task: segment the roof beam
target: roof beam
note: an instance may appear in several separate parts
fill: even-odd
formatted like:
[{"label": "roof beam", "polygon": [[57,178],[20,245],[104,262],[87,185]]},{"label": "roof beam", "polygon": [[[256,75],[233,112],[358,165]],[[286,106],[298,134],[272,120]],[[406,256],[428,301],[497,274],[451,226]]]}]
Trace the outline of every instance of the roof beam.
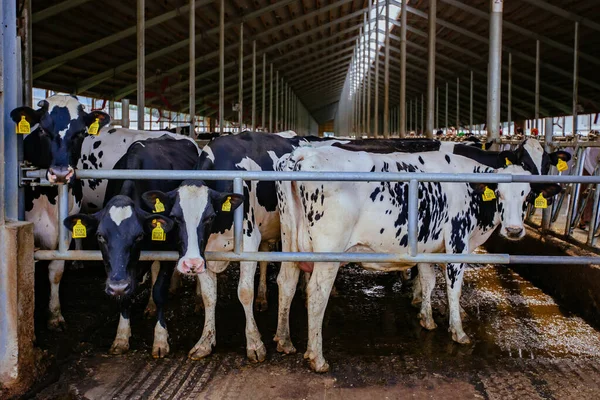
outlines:
[{"label": "roof beam", "polygon": [[[65,53],[53,58],[40,63],[34,68],[33,75],[33,79],[37,79],[67,62],[74,59],[133,35],[136,34],[137,25],[134,25],[126,29],[81,47]],[[148,29],[179,16],[184,13],[189,12],[189,4],[163,14],[145,21],[145,27]],[[196,9],[214,2],[214,0],[198,0],[195,4]]]},{"label": "roof beam", "polygon": [[[574,50],[571,46],[565,45],[547,37],[526,29],[513,23],[504,20],[502,25],[506,28],[514,31],[524,36],[534,39],[560,50],[564,51],[570,54],[573,54]],[[489,14],[474,7],[468,5],[459,0],[440,0],[443,2],[451,5],[461,10],[465,11],[485,20],[489,20]],[[600,66],[600,59],[580,51],[578,53],[580,58]]]},{"label": "roof beam", "polygon": [[581,25],[600,32],[600,24],[581,16],[554,5],[550,4],[543,0],[522,0],[522,1],[538,7],[559,16],[570,20],[579,22]]},{"label": "roof beam", "polygon": [[58,14],[88,2],[91,0],[66,0],[60,3],[46,8],[42,10],[32,14],[32,23],[37,23]]}]

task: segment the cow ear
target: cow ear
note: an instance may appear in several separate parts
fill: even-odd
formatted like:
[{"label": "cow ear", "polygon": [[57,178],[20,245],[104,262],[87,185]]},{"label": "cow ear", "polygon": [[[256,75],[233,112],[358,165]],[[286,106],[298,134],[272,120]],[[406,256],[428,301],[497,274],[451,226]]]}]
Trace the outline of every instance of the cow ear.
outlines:
[{"label": "cow ear", "polygon": [[44,108],[37,110],[32,109],[31,107],[24,106],[22,107],[18,107],[11,111],[10,116],[15,123],[19,123],[22,119],[23,115],[27,121],[30,125],[32,127],[37,124],[38,124],[42,116],[45,112]]},{"label": "cow ear", "polygon": [[563,188],[559,185],[555,183],[544,183],[546,184],[541,184],[538,186],[536,185],[535,189],[539,194],[540,192],[543,194],[544,198],[551,198],[556,195],[561,193]]},{"label": "cow ear", "polygon": [[84,119],[84,124],[88,127],[97,120],[99,124],[98,130],[102,129],[105,126],[111,121],[111,117],[106,113],[98,110],[94,110],[89,113],[85,114]]},{"label": "cow ear", "polygon": [[495,142],[491,141],[489,141],[485,143],[485,150],[489,150],[493,144]]},{"label": "cow ear", "polygon": [[503,151],[498,154],[498,161],[499,165],[506,166],[512,164],[518,165],[519,164],[519,160],[515,152],[511,151]]},{"label": "cow ear", "polygon": [[158,223],[160,223],[163,230],[167,233],[171,231],[175,225],[173,220],[163,215],[150,215],[145,218],[144,223],[144,229],[146,233],[151,233],[153,229],[157,227]]},{"label": "cow ear", "polygon": [[98,221],[95,215],[81,214],[76,214],[68,217],[64,219],[63,224],[69,231],[73,231],[73,226],[79,222],[77,221],[81,221],[81,224],[86,228],[88,235],[93,233],[97,229]]},{"label": "cow ear", "polygon": [[146,192],[142,195],[142,199],[147,208],[155,213],[169,214],[171,210],[173,205],[173,201],[169,193],[165,193],[161,191],[155,190]]},{"label": "cow ear", "polygon": [[482,195],[485,191],[487,187],[488,188],[492,190],[496,190],[497,188],[497,184],[495,183],[469,183],[469,184],[474,191],[474,194],[478,195]]},{"label": "cow ear", "polygon": [[565,162],[569,162],[571,159],[571,154],[565,151],[555,151],[557,152],[549,153],[548,155],[550,159],[551,164],[556,166],[558,164],[559,160],[561,160]]},{"label": "cow ear", "polygon": [[242,204],[244,200],[244,196],[239,194],[231,193],[224,193],[215,191],[211,191],[211,196],[214,210],[217,212],[232,212],[236,209]]}]

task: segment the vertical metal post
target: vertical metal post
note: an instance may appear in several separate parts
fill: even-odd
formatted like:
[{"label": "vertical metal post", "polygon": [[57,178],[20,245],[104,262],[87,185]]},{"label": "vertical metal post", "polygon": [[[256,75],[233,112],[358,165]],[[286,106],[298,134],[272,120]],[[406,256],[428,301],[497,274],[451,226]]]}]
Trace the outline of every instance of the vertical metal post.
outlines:
[{"label": "vertical metal post", "polygon": [[121,100],[122,108],[122,115],[121,122],[122,120],[122,125],[124,128],[129,129],[130,127],[130,113],[129,115],[130,108],[129,99],[123,99]]},{"label": "vertical metal post", "polygon": [[225,37],[224,33],[225,17],[225,4],[224,0],[220,0],[220,11],[219,34],[219,133],[222,134],[224,133],[224,121],[225,81],[225,77],[224,73],[225,67]]},{"label": "vertical metal post", "polygon": [[[597,228],[598,212],[599,205],[600,201],[600,184],[596,184],[593,201],[592,217],[590,221],[589,228],[587,243],[589,246],[593,246],[595,241],[595,233]],[[596,168],[596,175],[598,175],[599,170]]]},{"label": "vertical metal post", "polygon": [[265,131],[266,124],[265,119],[266,121],[266,53],[263,53],[262,68],[262,114],[261,123],[262,131]]},{"label": "vertical metal post", "polygon": [[363,31],[361,39],[362,41],[362,67],[363,71],[362,82],[362,101],[363,127],[362,134],[366,134],[367,130],[368,130],[367,125],[368,121],[367,116],[367,76],[369,72],[369,64],[367,61],[367,47],[369,43],[366,36],[367,24],[367,16],[366,12],[363,16]]},{"label": "vertical metal post", "polygon": [[67,184],[58,185],[58,217],[59,221],[57,221],[59,230],[59,237],[58,250],[62,253],[68,250],[69,240],[68,235],[68,231],[62,222],[68,217],[69,207],[69,188]]},{"label": "vertical metal post", "polygon": [[460,131],[460,98],[459,94],[460,86],[460,80],[457,76],[456,93],[456,126],[457,132]]},{"label": "vertical metal post", "polygon": [[[568,212],[566,224],[565,229],[565,235],[570,235],[572,223],[574,222],[575,210],[579,202],[579,193],[581,185],[580,183],[572,184],[572,189]],[[579,146],[576,153],[576,167],[575,176],[581,176],[583,172],[585,160],[585,147]]]},{"label": "vertical metal post", "polygon": [[412,100],[409,100],[408,105],[408,131],[410,132],[412,128]]},{"label": "vertical metal post", "polygon": [[539,109],[540,87],[540,41],[536,39],[536,54],[535,77],[535,105],[534,109],[535,119],[535,127],[539,130]]},{"label": "vertical metal post", "polygon": [[508,132],[509,136],[511,134],[512,116],[512,53],[509,53],[508,56],[508,111],[508,117],[507,115],[508,123]]},{"label": "vertical metal post", "polygon": [[439,122],[439,87],[436,87],[436,116],[435,126],[438,131],[440,127]]},{"label": "vertical metal post", "polygon": [[471,69],[470,74],[470,93],[469,114],[469,132],[472,133],[473,129],[473,72]]},{"label": "vertical metal post", "polygon": [[406,65],[406,51],[407,13],[406,8],[408,0],[402,0],[401,9],[401,31],[400,54],[400,130],[399,134],[400,138],[406,137]]},{"label": "vertical metal post", "polygon": [[[0,27],[0,131],[0,157],[2,157],[2,161],[0,163],[0,231],[5,224],[5,205],[9,198],[8,193],[5,189],[5,162],[6,158],[5,143],[5,137],[9,134],[14,135],[9,127],[5,126],[4,116],[7,114],[5,109],[4,60],[6,59],[4,51],[4,43],[6,39],[5,35],[8,31],[5,27],[5,18],[11,19],[15,19],[16,14],[9,13],[4,8],[3,2],[0,2],[0,21],[2,24]],[[5,360],[3,356],[1,360]],[[16,90],[14,93],[16,96]],[[0,256],[4,256],[2,253]]]},{"label": "vertical metal post", "polygon": [[367,19],[368,23],[367,51],[367,114],[367,136],[371,138],[371,58],[370,60],[371,52],[371,24],[372,2],[368,0],[368,15]]},{"label": "vertical metal post", "polygon": [[424,132],[425,127],[424,124],[425,119],[424,116],[425,112],[424,103],[424,95],[422,92],[421,97],[421,122],[420,129],[421,127],[421,134],[425,133]]},{"label": "vertical metal post", "polygon": [[573,115],[573,124],[572,122],[573,130],[573,136],[577,135],[577,123],[578,111],[577,107],[578,101],[578,62],[579,40],[579,22],[575,22],[574,39],[574,48],[573,71],[573,101],[572,105]]},{"label": "vertical metal post", "polygon": [[252,128],[252,132],[256,131],[256,40],[253,40],[252,45]]},{"label": "vertical metal post", "polygon": [[[243,213],[244,207],[242,203],[234,212],[234,252],[240,254],[243,250]],[[234,178],[233,184],[234,188],[234,193],[238,194],[243,195],[243,182],[241,178]]]},{"label": "vertical metal post", "polygon": [[385,42],[384,75],[384,111],[383,134],[384,138],[389,138],[389,44],[390,46],[389,37],[389,0],[385,0]]},{"label": "vertical metal post", "polygon": [[503,1],[490,0],[491,10],[490,16],[489,43],[488,80],[488,108],[487,118],[488,140],[498,141],[499,137],[500,109],[501,103],[501,71],[502,49],[502,29],[503,7]]},{"label": "vertical metal post", "polygon": [[379,134],[379,41],[379,31],[378,27],[379,15],[379,7],[377,1],[376,5],[375,34],[375,65],[375,74],[374,105],[374,137],[377,138]]},{"label": "vertical metal post", "polygon": [[[545,118],[545,123],[544,150],[548,153],[552,151],[552,147],[551,142],[552,144],[553,128],[553,119],[554,118],[550,117]],[[547,231],[550,227],[551,220],[552,214],[552,206],[542,210],[542,231]]]},{"label": "vertical metal post", "polygon": [[448,132],[448,113],[449,93],[449,85],[447,81],[446,83],[446,87],[445,106],[445,130],[447,134]]},{"label": "vertical metal post", "polygon": [[408,203],[408,234],[409,252],[412,257],[416,256],[418,251],[418,239],[417,235],[418,227],[418,181],[412,178],[409,182]]},{"label": "vertical metal post", "polygon": [[279,86],[279,72],[277,69],[276,73],[276,77],[275,82],[276,86],[275,91],[275,132],[280,132],[279,111],[280,106],[279,108],[280,103],[279,101],[280,97]]},{"label": "vertical metal post", "polygon": [[23,81],[22,83],[23,91],[22,101],[24,105],[33,106],[32,89],[33,89],[32,70],[32,0],[25,0],[23,3],[23,7],[22,16],[23,20],[22,29],[19,34],[22,39],[22,74],[21,74]]},{"label": "vertical metal post", "polygon": [[434,120],[434,113],[435,101],[434,97],[436,73],[435,64],[436,38],[436,14],[437,16],[436,8],[437,0],[429,0],[428,34],[428,63],[427,67],[428,71],[427,78],[427,124],[425,129],[425,133],[428,138],[433,138]]},{"label": "vertical metal post", "polygon": [[145,0],[137,0],[137,130],[144,130],[145,104]]},{"label": "vertical metal post", "polygon": [[189,14],[189,64],[189,104],[190,126],[190,137],[195,138],[195,107],[196,103],[195,94],[196,85],[195,74],[195,0],[189,0],[190,9]]},{"label": "vertical metal post", "polygon": [[283,107],[283,129],[285,130],[289,130],[288,119],[288,109],[287,105],[288,99],[288,86],[287,81],[284,85],[284,90],[283,103],[282,101]]},{"label": "vertical metal post", "polygon": [[273,65],[271,62],[270,67],[270,80],[269,101],[269,132],[272,133],[273,131]]},{"label": "vertical metal post", "polygon": [[239,121],[239,129],[242,133],[243,125],[243,75],[244,69],[243,71],[244,47],[244,25],[243,21],[240,25],[240,32],[239,55],[239,72],[238,95],[238,101],[239,107],[238,111],[239,115],[238,117]]}]

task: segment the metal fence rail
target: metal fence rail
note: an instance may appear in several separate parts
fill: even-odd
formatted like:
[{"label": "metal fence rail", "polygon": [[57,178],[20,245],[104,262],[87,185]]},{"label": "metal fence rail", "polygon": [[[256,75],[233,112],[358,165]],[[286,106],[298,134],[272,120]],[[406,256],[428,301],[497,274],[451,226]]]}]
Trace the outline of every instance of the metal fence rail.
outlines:
[{"label": "metal fence rail", "polygon": [[[79,170],[76,176],[81,179],[161,179],[233,180],[234,192],[243,195],[243,180],[266,181],[347,181],[374,182],[409,182],[408,199],[409,216],[408,223],[408,254],[360,253],[259,252],[243,252],[242,244],[243,207],[238,207],[234,214],[234,252],[206,252],[206,259],[210,261],[268,261],[358,262],[407,263],[450,263],[539,264],[600,264],[600,257],[542,256],[515,256],[507,254],[474,254],[418,253],[417,231],[418,219],[418,182],[466,182],[499,183],[521,182],[540,183],[548,182],[561,183],[585,183],[600,184],[600,176],[538,175],[515,175],[495,173],[483,174],[470,173],[464,174],[430,173],[362,172],[304,172],[252,171],[142,170]],[[61,222],[68,216],[68,191],[66,185],[60,185],[59,190],[59,211],[60,237],[58,250],[38,250],[33,257],[38,260],[53,260],[57,259],[97,261],[102,259],[100,251],[68,251],[68,233]],[[176,251],[142,251],[141,260],[175,261],[180,257]],[[46,171],[36,170],[24,172],[26,178],[40,179],[43,185]]]}]

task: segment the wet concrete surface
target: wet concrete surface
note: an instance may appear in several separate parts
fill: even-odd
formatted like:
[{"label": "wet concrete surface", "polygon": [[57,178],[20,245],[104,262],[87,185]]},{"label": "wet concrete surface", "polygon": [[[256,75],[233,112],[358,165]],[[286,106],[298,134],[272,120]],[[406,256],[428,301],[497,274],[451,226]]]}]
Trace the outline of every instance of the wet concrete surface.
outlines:
[{"label": "wet concrete surface", "polygon": [[219,279],[219,300],[217,304],[217,345],[211,357],[195,362],[187,359],[187,352],[200,337],[203,324],[203,312],[195,313],[194,281],[187,281],[170,303],[167,316],[170,335],[171,353],[167,359],[155,360],[150,356],[154,321],[144,319],[142,314],[149,291],[146,285],[139,293],[132,315],[131,352],[123,356],[106,355],[114,337],[118,320],[118,305],[103,294],[103,268],[96,265],[66,272],[61,286],[63,313],[68,325],[68,332],[56,334],[46,330],[44,313],[47,296],[43,266],[38,267],[38,310],[36,331],[39,346],[46,350],[51,361],[47,373],[29,395],[41,399],[221,399],[254,398],[266,399],[359,398],[486,398],[490,399],[535,398],[600,398],[600,333],[580,317],[556,304],[553,299],[505,266],[474,266],[467,271],[461,304],[469,315],[464,326],[473,343],[465,346],[453,343],[447,329],[445,286],[440,274],[434,295],[434,318],[439,328],[431,333],[422,329],[417,318],[418,310],[410,305],[411,284],[401,284],[397,274],[371,273],[354,266],[344,267],[336,280],[337,296],[330,299],[324,322],[324,354],[331,366],[330,372],[321,375],[311,372],[302,355],[306,347],[307,330],[306,311],[302,297],[297,293],[291,311],[291,332],[298,354],[286,356],[278,354],[271,339],[276,331],[277,303],[276,266],[269,266],[269,311],[255,314],[268,354],[263,364],[251,364],[245,358],[244,313],[235,293],[239,269],[232,265]]}]

